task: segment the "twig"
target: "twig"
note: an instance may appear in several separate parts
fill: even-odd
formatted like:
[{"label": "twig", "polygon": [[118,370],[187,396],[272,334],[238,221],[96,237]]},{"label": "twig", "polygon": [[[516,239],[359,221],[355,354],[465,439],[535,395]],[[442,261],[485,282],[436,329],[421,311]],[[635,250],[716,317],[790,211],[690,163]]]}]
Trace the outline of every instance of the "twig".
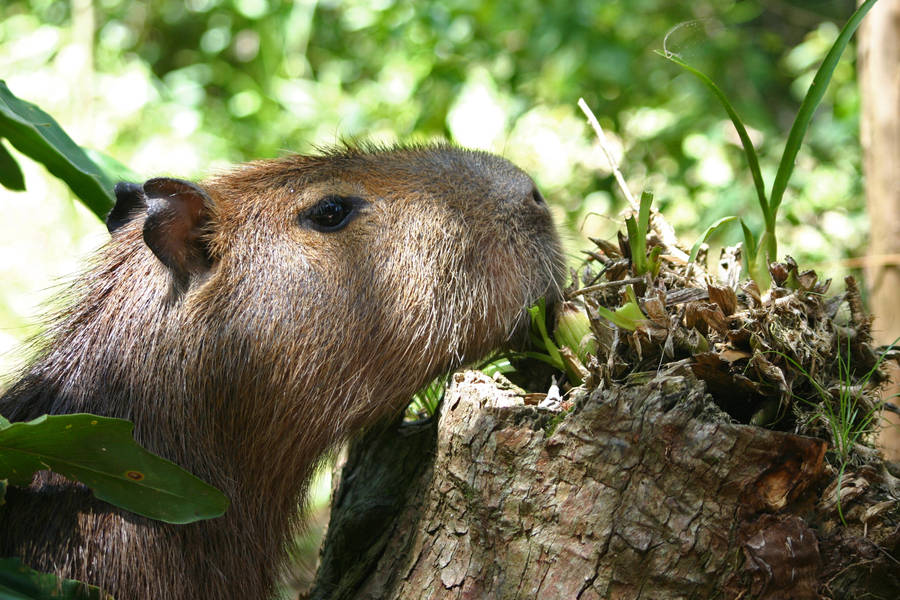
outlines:
[{"label": "twig", "polygon": [[[617,163],[609,150],[605,134],[597,119],[582,97],[578,99],[578,105],[587,118],[589,123],[595,132],[600,142],[600,146],[610,165],[617,183],[632,209],[635,213],[639,212],[639,205],[630,191]],[[668,252],[686,262],[688,261],[688,255],[677,247],[677,239],[672,228],[655,209],[651,219],[651,226],[658,234],[667,248]]]},{"label": "twig", "polygon": [[608,144],[603,130],[595,116],[582,97],[578,99],[578,105],[587,118],[589,123],[594,130],[599,140],[601,149],[606,157],[616,180],[623,194],[634,212],[638,212],[639,206],[633,195],[632,195],[618,166],[617,162],[612,155],[608,148]]},{"label": "twig", "polygon": [[624,286],[626,285],[639,283],[645,281],[644,277],[636,277],[602,283],[584,287],[574,291],[569,294],[570,298],[604,289]]}]

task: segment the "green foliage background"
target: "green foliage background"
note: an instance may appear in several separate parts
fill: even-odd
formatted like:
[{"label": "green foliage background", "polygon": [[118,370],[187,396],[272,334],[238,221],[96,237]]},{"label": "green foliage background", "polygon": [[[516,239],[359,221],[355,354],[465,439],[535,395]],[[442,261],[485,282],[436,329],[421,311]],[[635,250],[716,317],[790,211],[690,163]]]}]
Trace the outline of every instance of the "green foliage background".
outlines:
[{"label": "green foliage background", "polygon": [[[80,143],[125,162],[140,178],[163,174],[200,178],[235,163],[359,138],[385,142],[445,138],[504,154],[534,175],[568,233],[570,251],[574,257],[585,235],[609,237],[615,230],[614,216],[622,207],[606,163],[574,102],[583,95],[608,131],[633,191],[649,190],[688,247],[711,222],[733,213],[760,227],[753,187],[735,134],[723,111],[697,81],[653,52],[664,44],[710,75],[729,96],[752,130],[766,179],[771,182],[787,130],[816,67],[854,6],[852,0],[731,1],[711,0],[683,3],[654,0],[611,1],[409,0],[191,0],[187,2],[127,2],[119,0],[6,0],[0,7],[0,71],[14,93],[43,107]],[[835,262],[863,253],[866,230],[858,138],[859,101],[851,47],[835,73],[834,81],[808,135],[783,210],[782,251],[836,275]],[[0,192],[0,353],[35,330],[26,324],[52,278],[77,270],[80,258],[106,238],[102,226],[35,165],[26,165],[27,193]],[[713,243],[737,243],[741,234],[734,226]]]},{"label": "green foliage background", "polygon": [[[575,104],[583,95],[604,126],[635,196],[648,189],[688,249],[710,224],[727,215],[740,215],[759,232],[762,218],[734,128],[714,98],[693,77],[653,52],[664,45],[712,77],[731,99],[751,130],[766,181],[771,184],[790,124],[815,71],[854,6],[853,0],[699,0],[689,3],[656,0],[551,2],[546,0],[190,0],[186,2],[103,0],[3,0],[0,4],[0,76],[15,94],[44,108],[79,143],[125,163],[140,179],[164,174],[197,179],[239,162],[361,138],[386,143],[442,138],[504,154],[534,175],[565,230],[569,252],[575,260],[587,236],[612,237],[623,204],[593,136]],[[779,238],[781,251],[838,279],[842,259],[862,255],[868,230],[861,187],[855,52],[852,45],[845,53],[807,137],[782,208]],[[0,389],[19,356],[10,350],[37,330],[38,303],[54,292],[53,280],[78,270],[84,256],[107,239],[105,227],[40,167],[16,154],[25,171],[27,193],[0,192]],[[713,244],[740,242],[739,227],[718,229]],[[327,497],[328,481],[321,480],[316,497]]]}]

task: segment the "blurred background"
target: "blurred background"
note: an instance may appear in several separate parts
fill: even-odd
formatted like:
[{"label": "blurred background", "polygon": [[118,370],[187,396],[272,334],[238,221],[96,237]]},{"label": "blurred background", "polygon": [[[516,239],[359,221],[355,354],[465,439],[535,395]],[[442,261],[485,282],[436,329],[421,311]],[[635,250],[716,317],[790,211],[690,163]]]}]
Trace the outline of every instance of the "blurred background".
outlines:
[{"label": "blurred background", "polygon": [[[738,214],[757,226],[762,222],[749,174],[731,124],[710,93],[691,76],[653,52],[664,45],[709,74],[726,93],[751,129],[769,186],[795,112],[817,66],[853,8],[853,0],[701,1],[686,3],[659,0],[546,2],[538,0],[347,0],[190,0],[186,2],[126,2],[118,0],[5,0],[0,7],[0,75],[17,96],[35,103],[54,116],[78,143],[114,157],[143,178],[161,174],[198,179],[234,163],[358,139],[384,142],[442,139],[503,154],[530,172],[552,203],[574,261],[589,236],[611,237],[624,204],[593,135],[575,104],[582,95],[603,124],[632,191],[649,190],[688,248],[706,227],[721,216]],[[847,258],[863,255],[867,228],[861,184],[858,133],[859,98],[852,45],[846,52],[806,140],[782,210],[781,247],[805,265],[825,269],[839,282]],[[0,372],[8,373],[16,357],[8,352],[35,329],[34,318],[57,279],[78,269],[83,256],[106,240],[104,227],[36,164],[21,156],[28,192],[0,191]],[[712,240],[713,245],[740,241],[737,225]]]},{"label": "blurred background", "polygon": [[[653,0],[608,1],[476,0],[210,0],[126,2],[119,0],[4,0],[0,6],[0,76],[17,96],[35,103],[55,117],[77,142],[123,162],[141,179],[163,174],[198,179],[245,160],[302,152],[356,138],[384,143],[441,139],[502,154],[531,173],[551,203],[574,265],[590,237],[614,237],[624,204],[594,136],[575,104],[583,96],[601,121],[631,190],[651,190],[658,206],[688,248],[712,221],[737,214],[760,230],[762,222],[750,176],[730,121],[710,93],[695,78],[654,53],[665,45],[708,74],[724,90],[750,128],[769,187],[792,121],[815,70],[854,7],[854,0],[698,0],[688,3]],[[781,213],[780,248],[808,268],[818,268],[838,282],[865,252],[868,226],[860,176],[859,107],[854,46],[850,44],[806,138]],[[14,348],[40,327],[35,317],[62,277],[77,270],[87,254],[106,240],[106,227],[41,167],[16,153],[25,172],[27,193],[0,192],[0,373],[8,374],[18,360]],[[710,241],[714,247],[741,241],[736,225]]]}]

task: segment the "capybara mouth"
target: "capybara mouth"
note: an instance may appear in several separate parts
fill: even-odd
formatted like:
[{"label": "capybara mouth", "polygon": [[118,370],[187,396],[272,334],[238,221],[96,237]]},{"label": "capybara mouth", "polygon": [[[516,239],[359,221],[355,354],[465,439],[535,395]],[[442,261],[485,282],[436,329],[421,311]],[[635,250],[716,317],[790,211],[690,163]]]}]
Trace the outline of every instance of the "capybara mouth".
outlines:
[{"label": "capybara mouth", "polygon": [[546,275],[545,286],[543,292],[531,297],[522,310],[509,337],[508,349],[519,351],[527,348],[530,343],[530,334],[532,326],[532,319],[529,309],[539,303],[543,302],[546,321],[547,330],[551,331],[556,319],[557,310],[563,300],[563,292],[565,268],[561,257],[557,251],[557,256],[552,258],[553,263]]}]

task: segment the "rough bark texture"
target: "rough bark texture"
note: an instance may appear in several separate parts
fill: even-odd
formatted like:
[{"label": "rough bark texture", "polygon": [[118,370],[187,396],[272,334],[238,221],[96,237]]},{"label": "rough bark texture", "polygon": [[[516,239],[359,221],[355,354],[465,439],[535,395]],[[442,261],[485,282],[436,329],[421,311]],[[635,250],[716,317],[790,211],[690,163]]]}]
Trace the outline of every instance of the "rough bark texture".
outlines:
[{"label": "rough bark texture", "polygon": [[[645,385],[591,393],[567,415],[523,405],[522,400],[477,372],[457,374],[444,402],[436,439],[430,433],[407,445],[393,434],[363,451],[358,445],[341,476],[357,487],[370,476],[373,463],[394,469],[393,456],[417,457],[426,467],[408,485],[405,504],[375,527],[362,512],[365,501],[348,505],[341,490],[331,520],[314,598],[502,598],[781,598],[856,597],[865,590],[870,598],[900,598],[900,511],[896,502],[886,504],[876,518],[870,518],[867,539],[834,525],[834,506],[815,505],[828,480],[824,441],[730,423],[709,399],[702,385],[686,372],[660,377]],[[359,497],[399,496],[377,476]],[[344,564],[362,568],[339,567],[334,556],[343,556]],[[384,506],[375,503],[378,514],[385,518]],[[432,439],[436,454],[425,443]]]},{"label": "rough bark texture", "polygon": [[[900,3],[896,0],[883,0],[876,4],[861,25],[859,33],[859,76],[862,103],[861,132],[867,200],[871,234],[866,275],[870,293],[870,310],[875,316],[873,334],[877,342],[888,345],[900,336],[900,312],[897,308],[897,299],[900,295]],[[900,461],[900,417],[886,412],[887,419],[896,426],[883,429],[881,441],[889,457]],[[890,397],[899,390],[895,387],[885,394]],[[895,382],[900,371],[894,367],[893,376]]]}]

